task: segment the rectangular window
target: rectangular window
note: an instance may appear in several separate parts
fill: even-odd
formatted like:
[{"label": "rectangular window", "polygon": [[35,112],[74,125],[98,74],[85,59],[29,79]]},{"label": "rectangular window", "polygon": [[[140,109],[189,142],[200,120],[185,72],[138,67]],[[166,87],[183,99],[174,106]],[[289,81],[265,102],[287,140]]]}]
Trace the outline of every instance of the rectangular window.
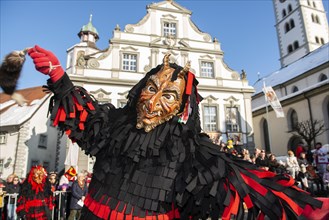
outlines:
[{"label": "rectangular window", "polygon": [[47,135],[41,134],[40,134],[39,138],[39,142],[38,147],[41,148],[47,148]]},{"label": "rectangular window", "polygon": [[217,131],[217,107],[215,106],[204,106],[204,130],[208,132],[213,131]]},{"label": "rectangular window", "polygon": [[176,36],[176,23],[164,22],[163,26],[163,30],[164,36],[172,35],[170,36]]},{"label": "rectangular window", "polygon": [[123,54],[122,66],[123,70],[136,72],[137,70],[137,55],[135,54]]},{"label": "rectangular window", "polygon": [[226,128],[227,132],[239,132],[240,130],[239,119],[239,115],[238,108],[236,107],[226,107],[225,118],[226,116]]},{"label": "rectangular window", "polygon": [[201,73],[200,75],[201,77],[214,78],[214,73],[213,62],[208,62],[202,61],[201,64]]},{"label": "rectangular window", "polygon": [[6,144],[7,140],[7,135],[5,134],[0,134],[0,144]]}]

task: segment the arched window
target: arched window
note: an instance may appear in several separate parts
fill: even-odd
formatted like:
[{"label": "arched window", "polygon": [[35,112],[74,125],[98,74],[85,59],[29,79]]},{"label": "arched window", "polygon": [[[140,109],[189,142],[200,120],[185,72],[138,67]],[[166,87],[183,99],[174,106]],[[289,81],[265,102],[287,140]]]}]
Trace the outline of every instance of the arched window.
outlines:
[{"label": "arched window", "polygon": [[313,7],[316,8],[316,4],[314,0],[313,3]]},{"label": "arched window", "polygon": [[291,45],[289,45],[287,49],[288,49],[288,53],[294,52],[293,51],[293,46]]},{"label": "arched window", "polygon": [[315,39],[316,43],[319,43],[319,39],[316,35]]},{"label": "arched window", "polygon": [[295,85],[292,89],[292,93],[294,93],[298,91],[299,91],[298,87],[296,86]]},{"label": "arched window", "polygon": [[289,23],[286,23],[285,26],[285,33],[286,33],[290,30],[290,26]]},{"label": "arched window", "polygon": [[296,128],[298,124],[298,116],[295,110],[292,110],[291,114],[290,115],[290,120],[291,130],[297,129]]},{"label": "arched window", "polygon": [[324,39],[323,38],[319,39],[321,40],[321,44],[324,45],[325,43]]},{"label": "arched window", "polygon": [[290,13],[292,11],[292,7],[290,3],[288,6],[288,12]]},{"label": "arched window", "polygon": [[315,23],[320,24],[320,20],[318,15],[316,15],[315,18]]},{"label": "arched window", "polygon": [[265,118],[262,124],[262,127],[264,140],[265,148],[266,152],[270,152],[270,142],[268,128],[268,124],[266,119]]},{"label": "arched window", "polygon": [[295,27],[294,20],[292,18],[290,21],[290,29],[293,29]]},{"label": "arched window", "polygon": [[311,14],[312,23],[313,22],[315,22],[315,19],[314,14]]},{"label": "arched window", "polygon": [[286,10],[284,8],[282,11],[282,17],[284,18],[286,15]]},{"label": "arched window", "polygon": [[329,78],[324,74],[322,73],[319,78],[319,82],[321,82],[326,80]]},{"label": "arched window", "polygon": [[310,0],[307,0],[308,7],[309,6],[311,6]]},{"label": "arched window", "polygon": [[298,49],[299,48],[299,44],[298,41],[295,41],[293,45],[294,45],[294,50]]}]

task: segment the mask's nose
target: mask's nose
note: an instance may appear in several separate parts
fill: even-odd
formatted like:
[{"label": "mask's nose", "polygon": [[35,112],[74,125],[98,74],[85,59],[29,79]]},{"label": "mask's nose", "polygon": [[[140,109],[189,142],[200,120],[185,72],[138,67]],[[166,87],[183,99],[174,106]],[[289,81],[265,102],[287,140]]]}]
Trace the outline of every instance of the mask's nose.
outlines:
[{"label": "mask's nose", "polygon": [[147,108],[150,113],[154,112],[156,109],[160,107],[160,99],[161,95],[162,94],[158,93],[154,95],[148,100],[147,104]]}]

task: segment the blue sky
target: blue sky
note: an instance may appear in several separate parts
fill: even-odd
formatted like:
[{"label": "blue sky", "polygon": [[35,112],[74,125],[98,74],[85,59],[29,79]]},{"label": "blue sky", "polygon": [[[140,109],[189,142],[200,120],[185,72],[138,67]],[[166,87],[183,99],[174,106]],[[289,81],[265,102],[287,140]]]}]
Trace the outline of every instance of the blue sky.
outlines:
[{"label": "blue sky", "polygon": [[[123,31],[126,24],[135,24],[146,15],[146,5],[159,1],[154,0],[146,1],[142,0],[128,1],[123,0],[119,1],[77,1],[14,1],[16,0],[6,1],[1,0],[0,27],[1,39],[0,43],[1,59],[12,50],[20,50],[37,44],[55,53],[64,67],[66,63],[66,50],[80,41],[77,35],[83,25],[88,23],[90,14],[93,14],[93,24],[97,29],[101,39],[97,43],[98,48],[103,49],[108,48],[108,42],[112,37],[112,31],[118,23]],[[275,20],[272,0],[215,0],[211,1],[177,0],[180,5],[192,11],[192,21],[203,31],[218,39],[224,52],[224,61],[231,68],[239,72],[243,69],[246,71],[248,80],[252,86],[257,79],[259,71],[261,77],[280,69],[278,42],[275,27]],[[18,85],[18,89],[44,85],[48,77],[38,73],[35,69],[31,59],[27,57]],[[328,13],[328,1],[323,1],[325,9]]]}]

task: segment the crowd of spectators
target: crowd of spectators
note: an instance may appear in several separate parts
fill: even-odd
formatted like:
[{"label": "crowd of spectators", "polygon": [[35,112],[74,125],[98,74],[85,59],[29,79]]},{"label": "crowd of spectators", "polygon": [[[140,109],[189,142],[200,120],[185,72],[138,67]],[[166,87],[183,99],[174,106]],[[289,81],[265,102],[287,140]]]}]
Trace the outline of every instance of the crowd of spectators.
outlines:
[{"label": "crowd of spectators", "polygon": [[[53,219],[79,219],[80,214],[83,204],[83,202],[88,190],[88,187],[92,177],[92,173],[85,171],[79,172],[78,174],[72,166],[65,172],[62,171],[62,175],[56,172],[49,172],[47,176],[51,186],[51,190],[54,194],[54,200],[55,208],[53,212]],[[15,174],[10,174],[6,180],[0,178],[0,220],[14,220],[18,219],[16,211],[17,202],[21,184],[25,181],[25,178],[21,179]]]},{"label": "crowd of spectators", "polygon": [[218,144],[221,150],[239,157],[252,163],[253,163],[260,168],[279,174],[283,174],[290,175],[302,189],[306,190],[315,195],[328,196],[329,192],[329,161],[328,154],[320,142],[316,143],[313,150],[312,150],[307,146],[299,144],[295,150],[288,150],[286,155],[279,157],[282,159],[277,159],[275,154],[268,152],[260,148],[255,148],[252,153],[237,142],[227,141],[227,144],[223,142]]}]

